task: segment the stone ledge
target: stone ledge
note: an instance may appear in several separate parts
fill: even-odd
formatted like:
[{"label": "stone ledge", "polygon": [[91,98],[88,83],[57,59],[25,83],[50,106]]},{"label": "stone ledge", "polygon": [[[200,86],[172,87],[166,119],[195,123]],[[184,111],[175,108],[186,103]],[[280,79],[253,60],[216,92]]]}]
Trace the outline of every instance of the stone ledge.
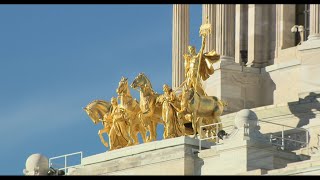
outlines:
[{"label": "stone ledge", "polygon": [[[86,165],[114,159],[121,158],[134,155],[139,154],[146,152],[153,151],[166,148],[175,147],[183,145],[186,145],[198,147],[199,145],[199,141],[198,139],[194,139],[187,136],[183,136],[181,137],[168,139],[157,141],[146,143],[128,147],[122,148],[117,150],[109,151],[102,153],[83,158],[81,166],[82,165]],[[202,148],[206,149],[210,148],[213,144],[213,143],[206,141],[202,141],[201,144]]]},{"label": "stone ledge", "polygon": [[314,49],[320,48],[320,40],[309,40],[302,42],[302,44],[298,46],[297,45],[297,50],[302,51]]},{"label": "stone ledge", "polygon": [[279,174],[284,175],[290,175],[303,173],[307,171],[309,171],[320,170],[320,161],[319,159],[317,160],[309,160],[298,162],[288,164],[286,168],[272,170],[268,172],[268,175],[275,175]]},{"label": "stone ledge", "polygon": [[267,170],[265,169],[255,169],[257,170],[253,170],[238,174],[236,175],[262,175],[267,174]]},{"label": "stone ledge", "polygon": [[301,64],[301,60],[297,59],[293,59],[287,62],[278,63],[273,65],[268,66],[265,68],[265,72],[267,73],[278,70],[286,68],[289,68],[300,65]]}]

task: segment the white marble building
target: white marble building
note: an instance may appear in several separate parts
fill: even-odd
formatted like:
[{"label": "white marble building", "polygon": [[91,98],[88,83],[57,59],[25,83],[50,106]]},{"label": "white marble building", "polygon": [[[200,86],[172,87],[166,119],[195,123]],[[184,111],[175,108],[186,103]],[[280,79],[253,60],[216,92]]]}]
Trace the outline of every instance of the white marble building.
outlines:
[{"label": "white marble building", "polygon": [[[228,106],[222,118],[223,128],[229,135],[224,139],[222,144],[213,144],[205,141],[200,145],[199,140],[186,137],[182,137],[152,142],[124,148],[83,158],[80,165],[71,169],[67,174],[76,175],[215,175],[219,174],[258,175],[303,175],[320,174],[320,28],[320,4],[247,4],[209,4],[202,5],[203,21],[208,17],[209,21],[213,26],[213,32],[208,38],[205,51],[216,50],[221,56],[221,61],[215,64],[215,73],[203,84],[208,95],[215,96],[228,102]],[[184,80],[184,64],[183,54],[187,52],[187,47],[189,43],[189,5],[173,5],[172,70],[172,87],[176,89]]]},{"label": "white marble building", "polygon": [[[221,55],[221,62],[217,64],[215,73],[206,81],[203,84],[208,95],[213,95],[225,100],[229,103],[228,113],[237,111],[246,108],[252,108],[275,104],[297,101],[308,93],[320,91],[320,82],[319,78],[320,66],[320,61],[319,57],[320,53],[320,15],[319,4],[269,4],[265,5],[261,4],[238,4],[234,5],[230,4],[204,4],[202,6],[203,22],[208,15],[208,17],[213,29],[213,33],[207,38],[206,51],[214,49]],[[173,15],[172,62],[173,64],[172,87],[178,87],[183,81],[183,66],[184,60],[182,55],[185,53],[189,44],[189,5],[180,5],[173,5]],[[293,28],[295,25],[302,26],[304,34],[300,40],[300,29]],[[295,29],[298,32],[293,33],[291,29]]]},{"label": "white marble building", "polygon": [[[208,95],[216,96],[228,102],[228,107],[222,118],[224,128],[230,131],[234,126],[234,119],[238,111],[244,109],[250,109],[254,111],[260,120],[266,121],[297,128],[302,128],[308,130],[308,147],[294,151],[298,154],[310,155],[313,160],[320,144],[320,116],[320,8],[320,4],[226,4],[203,4],[202,9],[203,23],[207,17],[212,25],[213,31],[206,44],[206,51],[215,50],[222,56],[220,61],[215,67],[215,72],[203,85]],[[184,52],[188,44],[189,19],[188,6],[179,4],[173,7],[173,70],[172,86],[177,87],[184,80],[181,76],[184,58],[176,52]],[[299,166],[294,164],[288,169],[260,172],[264,174],[299,174]],[[278,133],[282,130],[269,124],[264,124],[260,130],[263,134]],[[319,170],[319,161],[313,162]],[[306,162],[308,168],[316,168]],[[316,174],[320,174],[318,170]]]}]

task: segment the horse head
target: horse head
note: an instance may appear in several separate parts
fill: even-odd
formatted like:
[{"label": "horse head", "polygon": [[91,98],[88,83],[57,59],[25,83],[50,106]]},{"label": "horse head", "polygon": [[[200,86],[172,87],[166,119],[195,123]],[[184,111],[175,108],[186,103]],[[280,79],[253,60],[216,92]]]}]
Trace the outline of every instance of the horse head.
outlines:
[{"label": "horse head", "polygon": [[87,106],[88,107],[83,108],[89,117],[93,122],[95,124],[97,124],[99,122],[98,118],[99,120],[97,112],[92,110],[91,108]]},{"label": "horse head", "polygon": [[118,94],[119,95],[123,93],[128,94],[129,92],[128,82],[128,78],[122,77],[120,81],[117,89],[116,90],[116,91]]},{"label": "horse head", "polygon": [[193,88],[190,88],[186,86],[183,87],[182,96],[182,100],[191,100],[194,96],[194,92],[195,92]]},{"label": "horse head", "polygon": [[97,124],[103,117],[106,113],[110,111],[111,107],[111,103],[107,102],[103,100],[95,100],[91,102],[84,108],[83,108],[89,117],[93,122],[95,124]]},{"label": "horse head", "polygon": [[133,82],[132,82],[130,86],[134,89],[141,88],[145,85],[143,84],[146,84],[146,81],[144,73],[139,73],[137,77],[136,76]]}]

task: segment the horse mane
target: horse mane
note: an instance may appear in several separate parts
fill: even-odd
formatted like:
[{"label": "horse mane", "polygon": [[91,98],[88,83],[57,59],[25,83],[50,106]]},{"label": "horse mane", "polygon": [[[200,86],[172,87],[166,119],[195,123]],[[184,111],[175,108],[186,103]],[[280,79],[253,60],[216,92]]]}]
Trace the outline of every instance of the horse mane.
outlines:
[{"label": "horse mane", "polygon": [[155,94],[157,94],[154,90],[150,81],[147,77],[148,76],[146,76],[143,74],[142,74],[145,79],[146,79],[147,83],[147,84],[150,88],[152,93]]},{"label": "horse mane", "polygon": [[101,100],[97,99],[99,100],[94,100],[87,105],[89,106],[93,106],[95,104],[99,104],[106,105],[109,106],[107,105],[112,104],[104,100]]},{"label": "horse mane", "polygon": [[107,111],[109,111],[112,106],[111,103],[104,100],[94,100],[87,105],[87,106],[89,109],[93,108],[99,112],[100,115],[102,113],[100,109],[100,108],[95,107],[98,105],[106,107]]},{"label": "horse mane", "polygon": [[[127,96],[131,96],[130,91],[129,84],[128,83],[128,79],[124,80],[126,81],[126,86],[125,95]],[[122,80],[121,80],[121,81],[125,82]]]}]

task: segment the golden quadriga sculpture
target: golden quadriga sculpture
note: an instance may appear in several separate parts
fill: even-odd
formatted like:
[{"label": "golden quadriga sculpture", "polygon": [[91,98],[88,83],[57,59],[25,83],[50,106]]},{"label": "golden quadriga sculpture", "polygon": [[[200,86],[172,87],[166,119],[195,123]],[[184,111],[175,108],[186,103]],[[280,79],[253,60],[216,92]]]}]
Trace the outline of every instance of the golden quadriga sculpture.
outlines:
[{"label": "golden quadriga sculpture", "polygon": [[[163,84],[163,94],[159,94],[154,91],[151,82],[144,73],[139,73],[130,86],[141,94],[139,102],[131,96],[127,78],[122,77],[116,90],[118,97],[111,99],[111,103],[103,100],[95,100],[88,104],[84,109],[95,125],[100,121],[104,127],[98,133],[102,143],[107,147],[110,145],[110,150],[118,149],[124,147],[139,144],[138,133],[140,133],[144,143],[148,142],[155,141],[157,137],[157,125],[160,123],[164,125],[163,139],[172,138],[187,135],[192,135],[197,138],[197,133],[200,138],[209,137],[216,137],[217,132],[222,129],[220,118],[226,104],[214,96],[207,96],[202,86],[201,82],[207,80],[214,72],[212,64],[220,60],[220,56],[213,50],[207,53],[203,53],[207,36],[211,30],[211,24],[206,23],[200,27],[200,35],[202,38],[202,44],[199,52],[197,54],[194,46],[189,46],[189,53],[184,55],[185,63],[185,80],[178,88],[173,91],[168,85]],[[109,144],[104,140],[103,133],[108,133]],[[200,130],[200,125],[207,125],[211,124],[213,125]],[[176,94],[177,89],[182,89],[182,94]],[[149,136],[146,135],[149,131]],[[213,138],[212,140],[218,140]]]}]

